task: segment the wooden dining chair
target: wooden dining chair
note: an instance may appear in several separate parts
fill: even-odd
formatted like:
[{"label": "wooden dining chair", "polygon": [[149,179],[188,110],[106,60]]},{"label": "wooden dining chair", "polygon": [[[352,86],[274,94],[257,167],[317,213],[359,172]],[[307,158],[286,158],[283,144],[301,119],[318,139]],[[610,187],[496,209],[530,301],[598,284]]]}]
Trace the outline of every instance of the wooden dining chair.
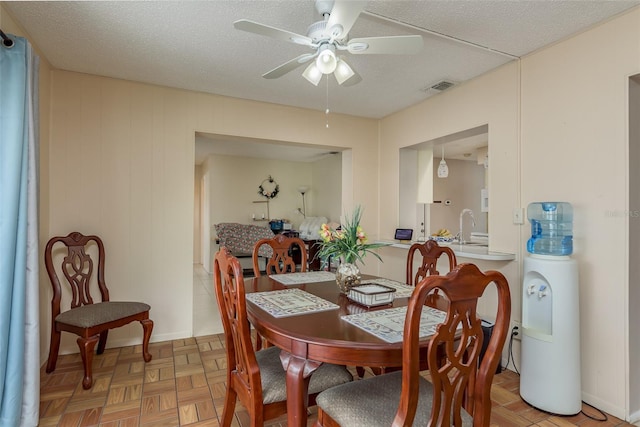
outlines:
[{"label": "wooden dining chair", "polygon": [[[303,272],[307,272],[307,257],[306,246],[301,238],[293,237],[289,237],[283,234],[278,234],[271,238],[265,238],[261,239],[254,245],[252,255],[254,277],[260,277],[262,273],[259,266],[260,259],[265,252],[272,253],[270,257],[265,260],[265,275],[288,273],[297,271],[297,267],[292,255],[293,250],[298,250],[301,254],[301,266],[299,271]],[[260,335],[256,334],[255,346],[256,344],[256,351],[270,345],[268,342],[264,342]]]},{"label": "wooden dining chair", "polygon": [[[53,372],[56,366],[62,332],[70,332],[79,336],[77,341],[84,368],[83,389],[89,389],[93,385],[92,368],[93,352],[98,342],[97,354],[103,354],[109,330],[123,326],[134,321],[139,321],[143,328],[142,353],[145,362],[149,362],[152,357],[148,350],[148,346],[153,327],[153,321],[149,319],[150,305],[140,302],[110,301],[110,294],[105,281],[105,250],[102,240],[94,235],[86,236],[78,232],[73,232],[64,237],[60,236],[51,238],[45,248],[45,265],[53,290],[51,306],[51,331],[49,355],[46,370],[47,374]],[[63,293],[61,283],[67,283],[71,290],[69,309],[63,311],[61,304]],[[66,247],[66,254],[59,265],[54,263],[58,248]],[[91,289],[96,283],[100,294],[101,302],[95,302],[91,294]],[[97,270],[90,254],[92,249],[97,251]]]},{"label": "wooden dining chair", "polygon": [[[216,254],[214,260],[214,286],[224,330],[227,361],[227,370],[226,391],[221,422],[221,426],[226,427],[231,425],[237,398],[248,411],[252,426],[262,426],[265,421],[286,413],[286,372],[283,368],[280,356],[281,350],[274,346],[263,350],[255,351],[252,345],[249,320],[247,315],[244,280],[239,260],[232,256],[224,246]],[[333,386],[339,385],[352,381],[353,377],[345,367],[331,364],[323,364],[310,376],[308,403],[315,406],[315,398],[318,393]]]},{"label": "wooden dining chair", "polygon": [[287,273],[290,272],[296,272],[296,264],[292,256],[292,251],[299,250],[301,255],[301,266],[299,271],[303,272],[307,271],[307,255],[306,246],[302,239],[295,237],[288,237],[282,234],[278,234],[271,238],[263,238],[254,244],[252,257],[254,273],[255,277],[261,277],[261,272],[259,265],[260,253],[262,245],[268,245],[271,249],[272,253],[271,257],[266,260],[266,266],[265,271],[266,275]]},{"label": "wooden dining chair", "polygon": [[[411,286],[414,286],[426,277],[433,275],[440,275],[437,266],[438,261],[441,256],[446,255],[449,260],[449,271],[453,270],[457,263],[456,255],[452,249],[438,245],[437,241],[429,240],[423,243],[416,243],[412,244],[408,251],[406,269],[406,283]],[[370,367],[371,372],[376,375],[398,370],[398,368],[380,367]],[[414,265],[414,259],[418,253],[421,255],[421,262],[415,273],[413,273]],[[361,379],[364,375],[365,371],[364,367],[357,366],[355,370]],[[426,363],[422,369],[427,368]],[[437,292],[437,288],[434,292]]]},{"label": "wooden dining chair", "polygon": [[[406,274],[406,284],[414,286],[426,277],[440,274],[437,268],[438,259],[443,255],[447,255],[449,262],[449,272],[457,265],[456,255],[450,247],[440,246],[435,240],[429,240],[423,243],[416,243],[412,244],[408,251],[407,257]],[[421,256],[421,262],[414,275],[414,259],[418,252]]]},{"label": "wooden dining chair", "polygon": [[[490,425],[491,411],[491,386],[507,335],[511,309],[511,300],[509,286],[504,276],[497,271],[481,272],[474,264],[460,264],[445,276],[429,276],[419,283],[409,301],[404,327],[402,371],[372,377],[336,387],[323,392],[317,397],[318,413],[316,427],[383,426],[463,426],[486,427]],[[420,375],[419,341],[420,319],[425,302],[433,289],[437,289],[450,300],[444,322],[436,327],[428,345],[427,356],[429,365],[430,381]],[[481,321],[476,312],[478,300],[491,283],[495,284],[497,296],[496,322],[484,356],[480,362],[480,355],[484,337]],[[444,348],[444,360],[438,350]]]}]

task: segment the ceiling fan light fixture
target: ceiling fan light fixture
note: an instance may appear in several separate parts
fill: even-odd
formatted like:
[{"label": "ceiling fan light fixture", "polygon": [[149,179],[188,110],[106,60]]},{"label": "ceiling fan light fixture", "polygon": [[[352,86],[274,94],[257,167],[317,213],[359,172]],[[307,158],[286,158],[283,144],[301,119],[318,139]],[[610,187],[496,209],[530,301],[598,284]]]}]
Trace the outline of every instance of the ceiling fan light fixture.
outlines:
[{"label": "ceiling fan light fixture", "polygon": [[341,58],[337,62],[336,71],[335,69],[334,75],[338,83],[338,84],[342,85],[345,81],[352,77],[355,73],[351,67]]},{"label": "ceiling fan light fixture", "polygon": [[323,75],[317,67],[315,62],[312,62],[305,70],[302,75],[306,79],[311,83],[316,86],[318,85]]},{"label": "ceiling fan light fixture", "polygon": [[315,62],[316,66],[322,74],[329,74],[334,72],[336,68],[337,64],[337,59],[334,52],[335,48],[334,45],[326,44],[319,47],[319,54]]},{"label": "ceiling fan light fixture", "polygon": [[419,35],[391,36],[350,38],[349,33],[366,6],[366,0],[315,0],[316,11],[322,16],[322,20],[317,21],[308,26],[306,36],[246,19],[241,19],[234,22],[235,29],[293,43],[311,48],[313,53],[303,54],[282,64],[262,75],[265,79],[273,79],[281,77],[308,62],[313,62],[305,69],[303,76],[316,87],[324,74],[328,75],[334,73],[337,82],[344,87],[352,86],[362,81],[362,77],[336,54],[341,51],[353,54],[416,54],[423,46],[423,37]]}]

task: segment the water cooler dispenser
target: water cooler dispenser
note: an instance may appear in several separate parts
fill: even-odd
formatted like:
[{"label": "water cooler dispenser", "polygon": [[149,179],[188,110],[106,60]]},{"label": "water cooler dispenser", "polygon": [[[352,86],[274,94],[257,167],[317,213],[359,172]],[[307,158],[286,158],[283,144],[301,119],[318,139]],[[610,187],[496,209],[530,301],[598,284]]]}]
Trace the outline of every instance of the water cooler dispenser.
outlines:
[{"label": "water cooler dispenser", "polygon": [[520,394],[524,401],[541,410],[560,415],[573,415],[581,412],[580,339],[578,278],[577,262],[570,257],[572,250],[572,232],[573,214],[571,204],[563,202],[539,202],[528,205],[527,213],[532,232],[527,244],[528,257],[524,258],[524,270],[523,289]]}]

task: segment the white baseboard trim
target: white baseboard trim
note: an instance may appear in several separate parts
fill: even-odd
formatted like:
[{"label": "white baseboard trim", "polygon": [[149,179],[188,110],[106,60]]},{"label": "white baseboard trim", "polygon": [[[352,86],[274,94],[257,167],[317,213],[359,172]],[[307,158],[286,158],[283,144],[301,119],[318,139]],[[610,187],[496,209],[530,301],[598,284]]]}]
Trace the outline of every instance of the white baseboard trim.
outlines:
[{"label": "white baseboard trim", "polygon": [[[582,392],[582,400],[595,408],[608,414],[630,423],[636,423],[640,421],[640,411],[630,414],[629,419],[625,419],[625,409],[614,405],[588,393]],[[502,363],[503,370],[506,369],[515,372],[512,367],[506,367],[507,359],[503,358]]]},{"label": "white baseboard trim", "polygon": [[191,330],[187,331],[175,332],[170,333],[160,334],[155,334],[151,336],[150,342],[152,343],[165,341],[169,341],[177,339],[184,339],[193,337],[192,331]]},{"label": "white baseboard trim", "polygon": [[596,408],[601,411],[614,416],[622,420],[625,420],[625,408],[618,407],[614,405],[588,393],[582,392],[582,401]]},{"label": "white baseboard trim", "polygon": [[[157,334],[153,333],[150,339],[150,343],[169,341],[177,339],[192,338],[192,331],[183,331],[181,332],[176,332],[161,334]],[[107,341],[107,345],[106,349],[117,347],[123,347],[141,345],[142,341],[140,337],[136,337],[117,339],[113,339],[110,337]],[[59,355],[74,354],[80,353],[77,345],[60,346]],[[41,366],[47,362],[48,356],[48,347],[46,353],[41,351],[40,359]]]},{"label": "white baseboard trim", "polygon": [[[169,341],[177,339],[183,339],[192,337],[192,331],[181,331],[179,332],[175,332],[160,334],[153,333],[150,339],[150,343],[154,343],[158,342]],[[134,346],[135,345],[140,345],[142,342],[140,337],[133,337],[131,338],[115,339],[113,340],[109,339],[107,343],[107,348]]]},{"label": "white baseboard trim", "polygon": [[[509,358],[507,358],[503,357],[502,359],[501,357],[501,364],[502,370],[509,370],[517,374],[518,374],[514,369],[512,361],[509,361]],[[507,363],[509,363],[509,365],[507,368]]]}]

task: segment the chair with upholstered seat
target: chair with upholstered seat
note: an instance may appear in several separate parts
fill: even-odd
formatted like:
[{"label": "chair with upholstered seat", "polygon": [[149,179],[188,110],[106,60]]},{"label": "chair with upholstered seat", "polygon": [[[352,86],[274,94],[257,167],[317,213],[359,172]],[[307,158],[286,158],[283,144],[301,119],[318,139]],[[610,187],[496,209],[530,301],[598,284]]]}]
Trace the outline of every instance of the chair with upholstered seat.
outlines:
[{"label": "chair with upholstered seat", "polygon": [[[150,305],[140,302],[131,302],[111,301],[105,278],[105,250],[102,240],[96,236],[85,236],[78,232],[73,232],[65,237],[52,237],[45,248],[45,264],[53,289],[51,317],[51,333],[49,354],[46,373],[55,371],[62,332],[70,332],[79,336],[77,341],[84,367],[83,389],[89,389],[93,385],[92,368],[93,352],[98,342],[97,354],[102,354],[106,346],[108,331],[138,320],[143,326],[142,354],[145,362],[149,362],[152,357],[148,350],[148,346],[153,327],[153,321],[149,319]],[[61,282],[66,282],[71,288],[70,310],[62,311],[61,304],[63,296]],[[97,284],[102,302],[94,302],[90,289]],[[97,251],[97,270],[94,269],[94,262],[90,253]],[[58,253],[57,248],[64,248],[57,243],[63,244],[67,253]],[[63,254],[64,257],[59,265],[53,261]]]},{"label": "chair with upholstered seat", "polygon": [[[449,262],[449,271],[453,270],[457,262],[456,256],[452,248],[440,246],[435,240],[429,240],[423,243],[415,243],[409,248],[407,256],[406,275],[406,284],[414,286],[426,277],[440,274],[437,268],[438,259],[443,255],[447,255]],[[414,275],[413,271],[414,265],[414,259],[417,252],[422,256],[420,265]]]},{"label": "chair with upholstered seat", "polygon": [[307,271],[307,257],[306,246],[303,240],[297,237],[288,237],[282,234],[278,234],[271,238],[265,238],[260,240],[254,245],[252,253],[254,274],[258,278],[261,274],[259,266],[259,258],[264,245],[271,248],[272,255],[267,259],[265,270],[266,275],[287,273],[290,272],[296,272],[296,264],[292,256],[292,250],[299,250],[301,255],[301,265],[299,271],[303,272]]},{"label": "chair with upholstered seat", "polygon": [[[301,255],[301,261],[300,272],[307,272],[307,257],[306,246],[300,238],[287,236],[282,234],[278,234],[271,238],[264,238],[257,241],[253,248],[252,255],[254,277],[260,277],[262,273],[259,266],[261,257],[264,252],[271,254],[265,261],[265,275],[289,273],[297,271],[296,264],[291,253],[297,249]],[[269,345],[269,343],[263,342],[261,337],[258,333],[256,336],[256,349],[258,350]]]},{"label": "chair with upholstered seat", "polygon": [[[225,334],[225,344],[227,359],[227,376],[224,406],[220,423],[224,427],[231,425],[237,398],[249,413],[252,426],[262,426],[265,420],[271,419],[286,413],[286,374],[280,358],[280,349],[274,346],[260,351],[253,350],[246,305],[244,279],[239,261],[223,247],[216,254],[214,260],[214,287]],[[352,376],[344,366],[322,364],[311,376],[309,384],[309,405],[315,405],[315,396],[325,389],[352,381]]]},{"label": "chair with upholstered seat", "polygon": [[[433,240],[429,240],[423,243],[415,243],[409,248],[407,256],[406,273],[406,284],[414,286],[425,278],[431,275],[439,275],[437,268],[438,261],[441,256],[446,255],[449,261],[449,271],[453,270],[457,263],[456,255],[453,250],[447,247],[439,246],[437,242]],[[379,367],[370,367],[371,371],[377,375],[387,372],[398,370],[397,368]],[[414,275],[414,259],[419,252],[421,259],[420,265]],[[364,376],[364,367],[356,367],[359,378]],[[426,369],[426,363],[423,368]]]},{"label": "chair with upholstered seat", "polygon": [[[429,276],[418,284],[409,301],[404,327],[402,371],[376,376],[335,387],[318,395],[318,420],[315,427],[354,426],[465,426],[486,427],[490,425],[491,411],[491,386],[507,335],[511,311],[509,286],[504,276],[497,271],[481,272],[474,264],[460,264],[445,276]],[[445,321],[437,326],[428,344],[427,357],[431,381],[420,376],[419,340],[420,322],[426,300],[438,297],[430,294],[436,288],[449,300]],[[496,322],[483,359],[479,361],[484,337],[481,321],[476,312],[478,300],[491,283],[495,284],[497,296]]]}]

